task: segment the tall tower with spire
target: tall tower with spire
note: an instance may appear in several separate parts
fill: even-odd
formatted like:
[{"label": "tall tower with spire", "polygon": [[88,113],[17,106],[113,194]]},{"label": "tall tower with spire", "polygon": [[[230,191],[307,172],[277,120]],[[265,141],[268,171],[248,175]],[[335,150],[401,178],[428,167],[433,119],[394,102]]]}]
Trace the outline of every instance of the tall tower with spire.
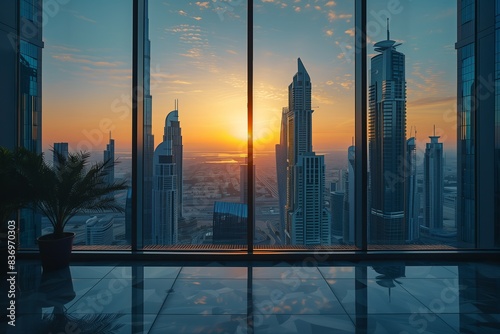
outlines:
[{"label": "tall tower with spire", "polygon": [[299,57],[298,62],[298,70],[288,88],[289,96],[289,102],[286,128],[286,135],[281,136],[287,140],[287,194],[285,210],[287,214],[286,219],[286,242],[296,245],[326,245],[331,243],[329,214],[324,205],[325,172],[324,157],[314,154],[312,147],[312,124],[311,93],[312,87],[309,75]]},{"label": "tall tower with spire", "polygon": [[143,86],[144,94],[143,104],[144,114],[143,144],[144,152],[144,171],[143,194],[143,235],[144,243],[147,244],[152,240],[152,227],[153,223],[152,210],[153,172],[153,162],[155,146],[154,145],[154,137],[152,133],[152,98],[150,90],[150,73],[151,51],[151,43],[149,37],[149,29],[148,6],[148,2],[146,1],[145,15],[144,42],[144,88]]},{"label": "tall tower with spire", "polygon": [[370,238],[370,243],[404,243],[407,236],[405,214],[405,187],[406,171],[405,166],[406,154],[406,92],[405,69],[405,55],[395,50],[400,44],[390,39],[389,28],[389,21],[387,21],[387,39],[376,43],[374,47],[378,54],[371,58],[371,77],[369,89],[369,139],[369,152],[371,203],[369,220]]},{"label": "tall tower with spire", "polygon": [[443,225],[444,183],[443,145],[443,143],[439,143],[440,136],[436,136],[434,128],[434,135],[429,137],[431,142],[426,144],[424,160],[424,225],[430,229],[442,229]]}]

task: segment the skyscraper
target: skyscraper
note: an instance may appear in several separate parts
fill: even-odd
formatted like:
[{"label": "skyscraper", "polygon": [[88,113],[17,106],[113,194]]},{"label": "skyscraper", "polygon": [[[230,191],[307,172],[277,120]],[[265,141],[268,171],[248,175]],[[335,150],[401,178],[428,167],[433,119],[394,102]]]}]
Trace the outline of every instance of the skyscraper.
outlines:
[{"label": "skyscraper", "polygon": [[[114,162],[115,160],[115,144],[114,139],[111,138],[111,133],[110,131],[109,138],[109,142],[106,147],[106,150],[104,150],[103,155],[103,160],[105,161],[110,160]],[[107,180],[108,184],[112,184],[114,181],[115,176],[114,173],[114,165],[107,176]]]},{"label": "skyscraper", "polygon": [[344,218],[344,199],[345,195],[343,191],[330,191],[330,203],[331,223],[332,235],[339,236],[343,236]]},{"label": "skyscraper", "polygon": [[[0,100],[2,104],[2,120],[0,124],[0,145],[9,149],[23,147],[35,153],[42,153],[42,49],[44,45],[42,37],[42,20],[40,19],[43,8],[42,0],[13,0],[0,2],[0,54]],[[41,234],[41,216],[30,209],[22,209],[18,218],[20,229],[20,242],[23,247],[36,247],[36,238]]]},{"label": "skyscraper", "polygon": [[183,152],[182,135],[178,113],[178,102],[176,99],[175,104],[175,110],[171,111],[167,116],[165,122],[163,140],[165,142],[170,142],[172,150],[173,162],[175,164],[177,179],[176,187],[178,192],[177,199],[178,213],[178,217],[182,219],[183,203]]},{"label": "skyscraper", "polygon": [[178,110],[176,109],[168,114],[165,120],[163,142],[159,144],[154,153],[153,193],[153,233],[152,244],[169,245],[176,244],[178,240],[177,236],[178,232],[178,221],[182,216],[179,212],[182,208],[182,200],[180,192],[182,188],[182,140],[180,124],[178,117]]},{"label": "skyscraper", "polygon": [[325,185],[324,168],[324,156],[317,156],[312,149],[312,134],[311,83],[309,75],[299,57],[298,62],[298,70],[289,86],[288,91],[289,104],[288,108],[286,133],[287,145],[287,201],[286,208],[287,214],[286,239],[294,245],[308,245],[331,244],[331,229],[329,213],[324,206],[324,191]]},{"label": "skyscraper", "polygon": [[[240,165],[240,202],[246,204],[248,204],[247,199],[248,201],[248,171],[247,158],[245,158],[245,163]],[[255,188],[256,172],[256,167],[254,164],[253,169],[253,176],[254,174],[253,183],[254,189],[257,189]],[[254,196],[255,198],[255,194],[254,192]]]},{"label": "skyscraper", "polygon": [[420,207],[420,195],[417,190],[417,175],[416,170],[417,166],[416,159],[416,137],[412,137],[407,140],[405,173],[406,171],[405,191],[406,195],[405,210],[405,214],[407,231],[406,240],[411,241],[419,239],[420,233],[419,215]]},{"label": "skyscraper", "polygon": [[444,199],[443,188],[444,184],[443,155],[443,144],[438,142],[439,136],[429,136],[431,143],[426,143],[426,147],[424,159],[424,223],[427,228],[432,229],[442,229],[443,225],[443,204]]},{"label": "skyscraper", "polygon": [[247,244],[247,228],[248,208],[247,204],[240,203],[220,202],[216,201],[214,204],[213,225],[213,244]]},{"label": "skyscraper", "polygon": [[144,73],[144,83],[143,92],[144,96],[143,100],[144,114],[143,142],[144,154],[144,166],[143,199],[143,237],[145,244],[149,243],[152,238],[152,199],[153,177],[153,162],[155,146],[154,145],[154,137],[152,133],[152,97],[150,91],[150,82],[151,44],[149,36],[148,0],[145,1],[145,6],[144,49]]},{"label": "skyscraper", "polygon": [[60,142],[58,143],[54,143],[53,150],[53,166],[55,166],[59,163],[58,162],[57,154],[59,154],[66,159],[68,158],[69,151],[68,147],[68,143],[64,142]]},{"label": "skyscraper", "polygon": [[348,147],[348,163],[347,178],[345,190],[344,201],[344,214],[343,239],[345,243],[354,243],[354,178],[355,145]]},{"label": "skyscraper", "polygon": [[457,233],[458,241],[467,247],[489,248],[500,246],[500,79],[500,27],[500,4],[496,1],[459,0],[457,4],[457,49],[457,197]]},{"label": "skyscraper", "polygon": [[406,238],[405,215],[405,175],[406,117],[406,92],[405,69],[405,55],[395,50],[398,45],[394,40],[390,40],[389,29],[387,29],[387,39],[379,42],[374,45],[377,54],[371,60],[371,77],[369,89],[369,131],[368,135],[369,145],[370,185],[371,189],[370,232],[370,243],[403,243]]},{"label": "skyscraper", "polygon": [[287,160],[287,129],[288,107],[282,108],[280,131],[280,143],[276,145],[275,149],[276,159],[277,184],[278,192],[278,201],[280,216],[280,220],[279,231],[281,240],[285,239],[285,235],[287,215],[286,209],[287,199],[287,169],[288,165]]}]

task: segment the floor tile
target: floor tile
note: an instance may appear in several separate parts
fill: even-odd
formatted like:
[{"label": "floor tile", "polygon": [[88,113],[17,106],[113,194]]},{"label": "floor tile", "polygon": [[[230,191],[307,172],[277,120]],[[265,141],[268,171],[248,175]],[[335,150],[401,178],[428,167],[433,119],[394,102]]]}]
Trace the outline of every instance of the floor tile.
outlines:
[{"label": "floor tile", "polygon": [[422,333],[429,334],[458,334],[455,330],[440,318],[432,314],[422,314],[418,313],[404,314],[374,314],[366,316],[353,317],[353,320],[358,328],[362,328],[366,330],[366,333],[375,334],[414,334],[418,334]]},{"label": "floor tile", "polygon": [[102,280],[67,310],[71,313],[131,313],[133,306],[142,309],[144,313],[157,313],[161,307],[169,291],[173,284],[174,279],[145,279],[137,286],[132,287],[133,281],[125,279],[111,279],[107,278]]},{"label": "floor tile", "polygon": [[355,267],[349,266],[351,267],[318,267],[319,270],[325,278],[355,278]]},{"label": "floor tile", "polygon": [[246,279],[248,275],[248,271],[247,267],[212,267],[208,266],[206,267],[183,267],[179,275],[179,278],[192,278],[196,279],[209,278],[234,279]]},{"label": "floor tile", "polygon": [[311,279],[309,280],[302,280],[295,278],[290,279],[254,280],[253,287],[254,312],[257,314],[345,314],[344,310],[324,280]]},{"label": "floor tile", "polygon": [[253,267],[253,279],[286,279],[290,278],[307,279],[321,279],[323,278],[320,272],[317,267],[297,266],[290,266],[286,267]]},{"label": "floor tile", "polygon": [[210,315],[233,314],[247,314],[247,281],[236,279],[231,280],[223,279],[200,279],[196,280],[190,279],[177,279],[170,292],[160,312],[162,314],[199,314]]},{"label": "floor tile", "polygon": [[500,314],[469,314],[464,313],[460,314],[439,314],[439,317],[442,319],[459,333],[482,334],[496,334],[500,333]]},{"label": "floor tile", "polygon": [[271,315],[267,314],[254,317],[254,334],[283,334],[287,333],[314,334],[355,333],[355,328],[350,318],[346,315],[287,315],[283,314]]},{"label": "floor tile", "polygon": [[70,266],[71,277],[74,278],[102,278],[108,274],[109,272],[115,268],[115,266],[72,266],[74,265]]},{"label": "floor tile", "polygon": [[367,307],[367,314],[386,313],[408,313],[417,312],[423,309],[430,312],[424,305],[400,286],[401,285],[393,280],[380,280],[370,279],[366,280],[366,286],[362,287],[358,290],[358,294],[362,295],[366,292],[367,301],[361,300],[356,300],[356,291],[355,280],[349,279],[328,279],[327,281],[336,296],[348,314],[356,314],[356,303]]},{"label": "floor tile", "polygon": [[187,334],[236,334],[247,333],[247,321],[245,315],[172,315],[162,315],[164,314],[158,316],[151,329],[149,334],[162,334],[166,333]]}]

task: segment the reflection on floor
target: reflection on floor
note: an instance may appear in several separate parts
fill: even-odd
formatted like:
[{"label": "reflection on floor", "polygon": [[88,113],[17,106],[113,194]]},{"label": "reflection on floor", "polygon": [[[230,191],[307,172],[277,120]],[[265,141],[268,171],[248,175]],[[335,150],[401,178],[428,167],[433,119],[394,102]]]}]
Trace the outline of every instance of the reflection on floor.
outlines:
[{"label": "reflection on floor", "polygon": [[[193,266],[157,262],[145,263],[77,263],[66,270],[43,273],[37,262],[24,261],[18,264],[15,301],[16,327],[7,325],[8,317],[2,316],[0,333],[188,333],[321,333],[500,333],[500,265],[493,263],[434,263],[400,262],[348,263],[277,263],[273,265],[266,263],[209,263]],[[0,305],[4,313],[9,304],[7,280],[2,278]]]}]

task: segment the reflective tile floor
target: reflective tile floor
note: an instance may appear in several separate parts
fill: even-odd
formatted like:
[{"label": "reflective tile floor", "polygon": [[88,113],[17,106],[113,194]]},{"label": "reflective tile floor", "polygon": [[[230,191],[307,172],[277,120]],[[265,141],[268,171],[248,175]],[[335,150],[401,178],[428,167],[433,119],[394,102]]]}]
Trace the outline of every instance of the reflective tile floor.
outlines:
[{"label": "reflective tile floor", "polygon": [[[16,327],[9,326],[4,313],[0,325],[0,333],[65,333],[72,334],[95,333],[268,333],[272,334],[285,333],[400,333],[500,333],[500,265],[496,263],[425,263],[415,262],[323,263],[312,266],[311,263],[201,263],[185,265],[158,262],[76,263],[66,270],[43,273],[37,261],[23,261],[18,266],[15,288]],[[9,304],[7,279],[1,279],[1,309],[5,312]]]}]

